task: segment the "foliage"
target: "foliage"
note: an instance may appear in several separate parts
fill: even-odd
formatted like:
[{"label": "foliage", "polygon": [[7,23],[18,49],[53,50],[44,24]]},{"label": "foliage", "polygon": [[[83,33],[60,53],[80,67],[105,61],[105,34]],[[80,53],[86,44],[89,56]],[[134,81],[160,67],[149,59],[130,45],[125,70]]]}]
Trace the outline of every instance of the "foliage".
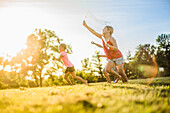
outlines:
[{"label": "foliage", "polygon": [[[148,75],[155,72],[151,71],[153,70],[158,71],[159,66],[160,67],[164,68],[164,72],[158,72],[159,76],[169,76],[170,74],[170,70],[169,72],[170,66],[170,43],[169,38],[170,40],[170,34],[162,34],[158,36],[156,40],[157,44],[157,46],[152,45],[148,44],[141,45],[141,43],[137,48],[137,50],[134,56],[135,57],[132,57],[130,52],[128,52],[127,58],[128,62],[125,63],[126,71],[126,72],[129,77],[130,78],[153,77]],[[153,58],[155,57],[156,59],[156,65],[155,64]],[[157,67],[154,66],[158,65],[157,70],[153,69]],[[150,73],[147,73],[148,72],[152,72]]]},{"label": "foliage", "polygon": [[92,63],[91,63],[89,58],[85,58],[81,61],[82,65],[82,70],[86,72],[92,72]]},{"label": "foliage", "polygon": [[158,47],[157,46],[156,60],[159,66],[159,67],[163,67],[165,70],[164,74],[165,73],[164,77],[165,76],[170,76],[170,70],[169,72],[170,66],[170,34],[162,34],[158,36],[156,40]]},{"label": "foliage", "polygon": [[148,44],[141,45],[141,43],[137,48],[137,50],[134,56],[135,57],[131,57],[131,53],[129,52],[127,56],[128,63],[125,63],[126,72],[130,79],[131,78],[139,78],[148,77],[152,77],[150,73],[151,72],[153,72],[151,71],[146,69],[147,68],[151,68],[151,70],[153,70],[153,69],[155,66],[153,59],[153,58],[155,55],[155,48],[156,50],[155,46]]},{"label": "foliage", "polygon": [[102,71],[103,67],[102,69],[102,61],[100,57],[98,57],[98,53],[99,54],[101,53],[98,51],[96,51],[95,55],[92,56],[93,72],[97,72],[103,79],[104,77]]},{"label": "foliage", "polygon": [[81,77],[86,80],[88,80],[89,83],[97,82],[97,78],[95,74],[92,72],[86,72],[79,70],[77,70],[76,73],[76,75]]}]

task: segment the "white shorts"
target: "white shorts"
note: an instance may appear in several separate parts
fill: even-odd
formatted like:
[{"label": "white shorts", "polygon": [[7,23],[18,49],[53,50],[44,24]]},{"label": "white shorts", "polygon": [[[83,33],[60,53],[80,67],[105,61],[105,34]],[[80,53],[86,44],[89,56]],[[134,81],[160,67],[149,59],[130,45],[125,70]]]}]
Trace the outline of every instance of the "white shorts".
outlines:
[{"label": "white shorts", "polygon": [[121,58],[115,59],[109,59],[108,62],[113,62],[117,64],[123,64],[124,62],[124,60],[122,56]]}]

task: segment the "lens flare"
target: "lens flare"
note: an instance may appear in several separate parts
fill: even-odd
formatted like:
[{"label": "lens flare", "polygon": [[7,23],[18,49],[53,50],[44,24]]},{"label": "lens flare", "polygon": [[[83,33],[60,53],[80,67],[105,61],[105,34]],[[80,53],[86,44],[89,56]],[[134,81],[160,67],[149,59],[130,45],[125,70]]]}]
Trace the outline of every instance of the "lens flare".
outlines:
[{"label": "lens flare", "polygon": [[154,79],[156,76],[158,72],[158,66],[156,60],[156,58],[154,56],[153,59],[152,59],[154,64],[154,68],[153,75],[152,79],[149,79],[147,83],[147,85],[151,84],[151,83]]},{"label": "lens flare", "polygon": [[149,77],[148,82],[147,80],[147,85],[151,84],[154,79],[156,76],[158,72],[158,67],[157,63],[155,59],[155,57],[152,58],[153,64],[154,65],[139,65],[138,68],[142,73],[143,71],[144,77]]}]

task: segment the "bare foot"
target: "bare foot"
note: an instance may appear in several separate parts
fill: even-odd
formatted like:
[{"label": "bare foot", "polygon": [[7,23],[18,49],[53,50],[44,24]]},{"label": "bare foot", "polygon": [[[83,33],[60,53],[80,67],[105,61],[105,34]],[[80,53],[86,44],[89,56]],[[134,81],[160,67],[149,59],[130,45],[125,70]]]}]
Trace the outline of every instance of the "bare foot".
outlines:
[{"label": "bare foot", "polygon": [[115,80],[115,84],[116,83],[121,79],[123,78],[121,76]]},{"label": "bare foot", "polygon": [[86,79],[85,81],[85,85],[88,85],[88,81]]},{"label": "bare foot", "polygon": [[108,85],[109,84],[111,84],[111,81],[108,82],[107,80]]},{"label": "bare foot", "polygon": [[128,82],[128,80],[127,76],[122,75],[122,81],[123,83]]},{"label": "bare foot", "polygon": [[125,81],[123,77],[122,80],[123,84]]},{"label": "bare foot", "polygon": [[116,84],[119,80],[118,77],[115,81]]}]

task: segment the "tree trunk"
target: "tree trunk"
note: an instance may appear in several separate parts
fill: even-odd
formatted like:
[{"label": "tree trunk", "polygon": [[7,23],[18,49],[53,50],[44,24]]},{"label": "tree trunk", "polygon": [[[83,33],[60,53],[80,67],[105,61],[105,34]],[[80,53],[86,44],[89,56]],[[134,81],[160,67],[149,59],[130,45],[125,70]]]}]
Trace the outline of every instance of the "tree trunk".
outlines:
[{"label": "tree trunk", "polygon": [[42,75],[40,71],[40,87],[42,87]]},{"label": "tree trunk", "polygon": [[38,82],[38,79],[36,75],[34,75],[35,82],[38,88],[39,85]]}]

